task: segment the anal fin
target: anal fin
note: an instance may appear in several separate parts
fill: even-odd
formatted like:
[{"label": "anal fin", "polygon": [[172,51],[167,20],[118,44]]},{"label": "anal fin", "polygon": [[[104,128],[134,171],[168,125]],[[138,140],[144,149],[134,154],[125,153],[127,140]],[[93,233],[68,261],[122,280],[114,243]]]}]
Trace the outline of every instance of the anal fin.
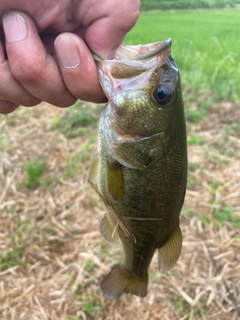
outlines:
[{"label": "anal fin", "polygon": [[165,273],[174,267],[178,260],[181,252],[182,244],[182,235],[181,230],[179,226],[177,226],[174,230],[167,242],[161,247],[158,250],[158,262],[159,270],[161,273]]}]

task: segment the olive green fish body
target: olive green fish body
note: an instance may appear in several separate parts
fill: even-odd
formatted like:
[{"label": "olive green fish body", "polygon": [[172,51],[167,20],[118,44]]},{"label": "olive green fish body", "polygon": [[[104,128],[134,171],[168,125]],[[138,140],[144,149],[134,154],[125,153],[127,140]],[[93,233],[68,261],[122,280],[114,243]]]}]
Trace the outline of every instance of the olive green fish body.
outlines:
[{"label": "olive green fish body", "polygon": [[109,274],[105,276],[101,284],[101,289],[105,297],[111,299],[116,299],[124,292],[143,296],[147,294],[148,269],[154,253],[158,248],[159,256],[159,268],[161,272],[166,272],[174,266],[180,254],[181,248],[181,232],[179,226],[179,217],[184,199],[186,185],[187,163],[186,131],[180,81],[178,70],[170,54],[170,41],[142,46],[125,47],[120,52],[123,56],[117,60],[98,62],[101,83],[109,101],[102,113],[99,126],[98,159],[90,170],[89,175],[90,182],[103,200],[107,209],[107,213],[103,218],[100,225],[101,234],[109,241],[115,241],[118,236],[122,242],[124,255],[123,262],[119,265],[114,266]]}]

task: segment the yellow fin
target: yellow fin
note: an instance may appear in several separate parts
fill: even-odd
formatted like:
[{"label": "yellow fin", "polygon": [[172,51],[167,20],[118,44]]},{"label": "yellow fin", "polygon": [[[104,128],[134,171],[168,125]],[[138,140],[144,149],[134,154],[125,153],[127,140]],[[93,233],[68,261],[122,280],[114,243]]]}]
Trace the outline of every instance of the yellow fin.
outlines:
[{"label": "yellow fin", "polygon": [[113,266],[111,270],[103,279],[100,285],[100,288],[103,294],[106,299],[114,300],[119,298],[123,293],[128,293],[136,295],[141,297],[145,297],[147,293],[148,273],[142,278],[137,277],[120,265],[118,264]]},{"label": "yellow fin", "polygon": [[177,226],[174,230],[167,242],[160,248],[158,250],[158,262],[159,270],[161,273],[165,273],[174,267],[180,255],[182,246],[182,235],[181,230],[179,226]]},{"label": "yellow fin", "polygon": [[96,184],[97,182],[98,166],[98,158],[96,158],[89,169],[87,175],[87,182],[91,181],[92,183]]},{"label": "yellow fin", "polygon": [[101,220],[99,227],[100,232],[103,237],[108,241],[110,242],[114,242],[118,239],[118,235],[117,230],[118,225],[116,222],[114,227],[109,220],[108,214],[105,214]]},{"label": "yellow fin", "polygon": [[108,190],[111,196],[116,200],[122,200],[124,195],[124,183],[122,171],[122,165],[118,162],[116,161],[112,163],[107,162],[107,184]]}]

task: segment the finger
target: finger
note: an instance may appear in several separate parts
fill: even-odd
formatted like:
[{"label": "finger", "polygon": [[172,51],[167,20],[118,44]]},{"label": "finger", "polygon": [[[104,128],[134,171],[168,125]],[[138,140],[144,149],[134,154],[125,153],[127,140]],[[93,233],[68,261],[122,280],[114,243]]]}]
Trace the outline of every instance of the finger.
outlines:
[{"label": "finger", "polygon": [[91,53],[84,42],[77,36],[73,34],[69,33],[64,33],[57,37],[55,41],[55,50],[59,63],[59,65],[64,82],[70,92],[76,97],[82,100],[96,102],[105,102],[106,98],[103,92],[98,80],[98,76],[96,66]]},{"label": "finger", "polygon": [[25,89],[30,94],[40,100],[45,101],[60,107],[71,106],[77,99],[69,92],[64,84],[57,64],[54,58],[47,54],[43,44],[39,36],[35,25],[32,19],[23,12],[12,11],[7,13],[3,17],[3,26],[6,39],[6,50],[10,69],[12,74]]},{"label": "finger", "polygon": [[0,114],[8,114],[12,112],[18,108],[19,106],[19,105],[11,103],[11,102],[4,101],[0,101]]},{"label": "finger", "polygon": [[94,52],[104,59],[111,57],[112,59],[111,52],[119,47],[125,35],[135,24],[139,15],[140,5],[140,0],[118,0],[114,1],[110,0],[105,0],[104,6],[99,2],[92,0],[83,0],[80,14],[83,22],[87,27],[85,35],[85,40],[92,51]]},{"label": "finger", "polygon": [[[1,100],[5,100],[11,103],[19,105],[32,106],[38,104],[40,101],[27,92],[22,86],[13,76],[10,70],[8,62],[6,59],[5,55],[1,42],[0,43],[0,84],[1,82],[0,89],[0,98]],[[2,107],[5,111],[6,107],[4,102],[4,107]],[[9,110],[12,110],[13,108],[11,105]]]}]

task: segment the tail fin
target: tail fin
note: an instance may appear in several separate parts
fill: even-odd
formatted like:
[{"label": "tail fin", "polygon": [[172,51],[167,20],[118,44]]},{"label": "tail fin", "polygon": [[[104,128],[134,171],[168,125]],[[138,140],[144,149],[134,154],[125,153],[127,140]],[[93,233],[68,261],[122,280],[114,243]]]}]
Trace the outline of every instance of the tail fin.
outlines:
[{"label": "tail fin", "polygon": [[122,293],[128,293],[136,295],[141,297],[145,297],[147,293],[148,275],[147,273],[143,278],[139,278],[135,276],[121,265],[117,264],[118,265],[113,266],[111,271],[104,277],[100,285],[100,288],[103,294],[106,299],[114,300],[120,297]]}]

